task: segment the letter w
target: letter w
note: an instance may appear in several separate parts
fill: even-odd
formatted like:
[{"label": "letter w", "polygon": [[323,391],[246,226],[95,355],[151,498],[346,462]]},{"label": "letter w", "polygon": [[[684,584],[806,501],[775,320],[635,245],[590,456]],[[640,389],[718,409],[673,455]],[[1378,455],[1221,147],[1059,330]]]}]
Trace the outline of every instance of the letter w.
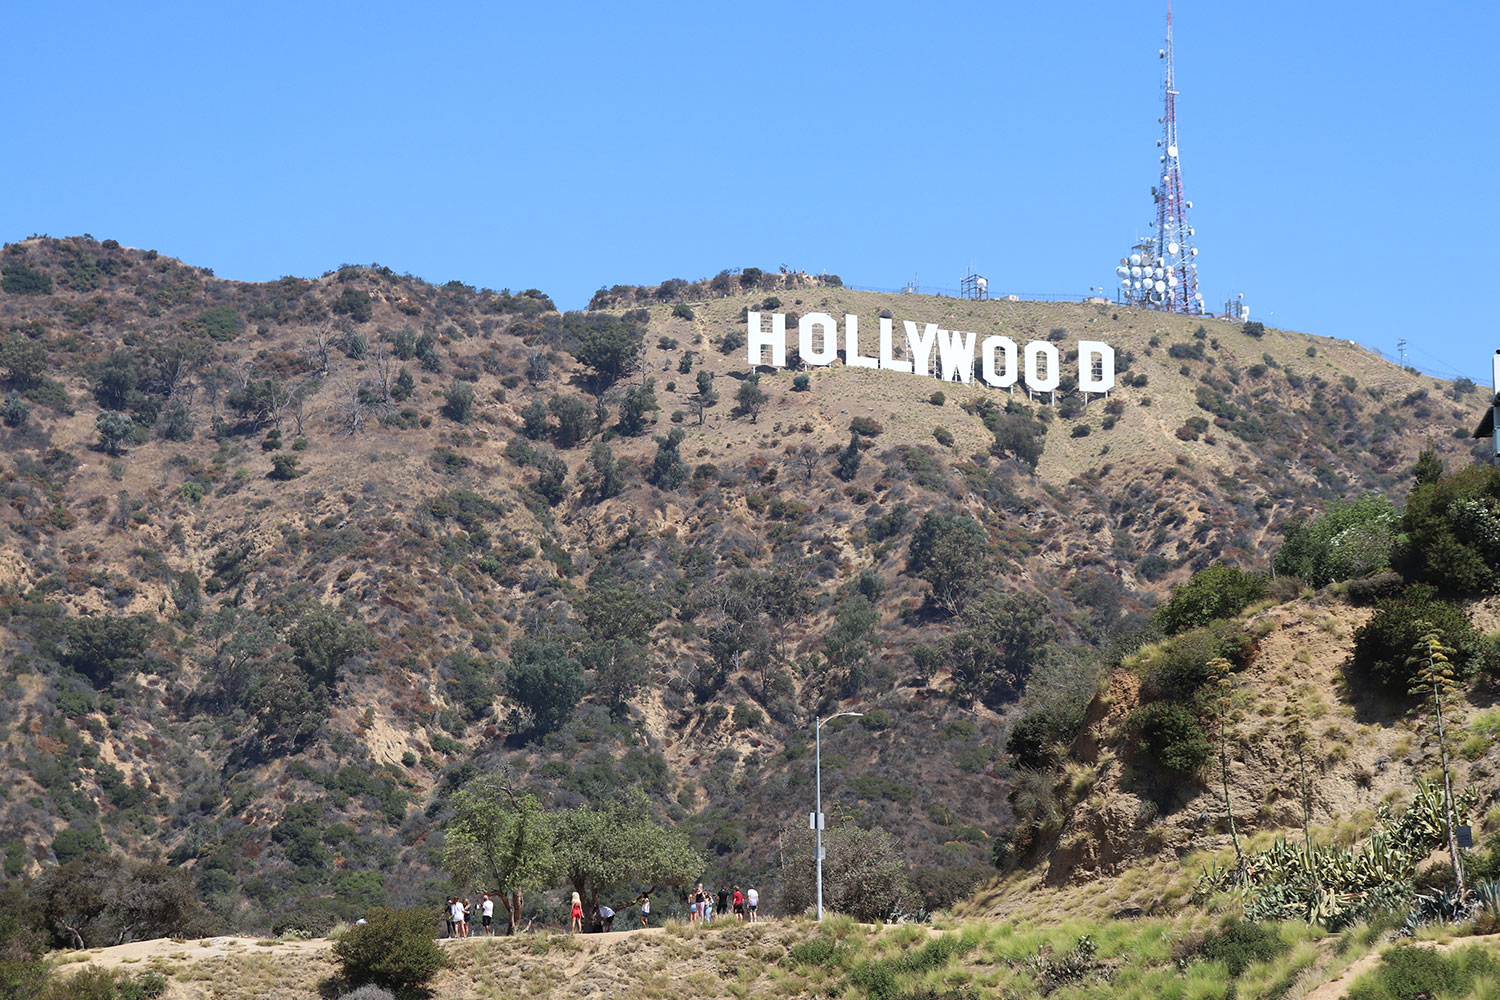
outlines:
[{"label": "letter w", "polygon": [[973,369],[976,334],[972,332],[955,331],[951,332],[939,330],[938,346],[943,380],[951,382],[956,374],[963,383],[971,382]]}]

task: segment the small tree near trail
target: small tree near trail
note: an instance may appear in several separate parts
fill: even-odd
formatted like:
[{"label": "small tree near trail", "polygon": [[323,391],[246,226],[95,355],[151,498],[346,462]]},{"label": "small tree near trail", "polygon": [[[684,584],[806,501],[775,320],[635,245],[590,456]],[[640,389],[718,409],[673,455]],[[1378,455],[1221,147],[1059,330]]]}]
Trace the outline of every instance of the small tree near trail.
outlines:
[{"label": "small tree near trail", "polygon": [[444,845],[443,866],[457,885],[481,884],[500,898],[507,914],[507,933],[516,933],[523,912],[525,892],[549,886],[557,880],[560,868],[553,847],[556,823],[555,816],[544,811],[532,793],[518,791],[503,777],[486,776],[472,781],[452,797],[453,816],[449,824]]},{"label": "small tree near trail", "polygon": [[691,846],[683,833],[660,826],[649,819],[650,805],[638,794],[633,801],[602,808],[586,807],[567,811],[558,818],[555,847],[564,877],[591,908],[598,905],[600,894],[614,890],[627,891],[633,896],[640,886],[685,886],[701,875],[705,866],[702,856]]}]

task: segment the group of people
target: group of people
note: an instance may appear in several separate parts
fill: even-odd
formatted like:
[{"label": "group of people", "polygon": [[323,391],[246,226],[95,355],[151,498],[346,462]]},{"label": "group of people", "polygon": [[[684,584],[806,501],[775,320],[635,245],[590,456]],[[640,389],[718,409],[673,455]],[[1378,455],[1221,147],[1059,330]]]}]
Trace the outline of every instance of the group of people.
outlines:
[{"label": "group of people", "polygon": [[[730,889],[707,890],[698,882],[692,891],[680,893],[681,901],[688,907],[689,922],[711,924],[716,912],[726,917],[732,911],[735,921],[758,922],[758,892],[753,886],[743,891],[737,884]],[[592,908],[592,929],[606,932],[613,931],[613,921],[619,909],[639,907],[639,927],[648,928],[651,911],[651,898],[649,893],[642,893],[619,908],[602,903]],[[473,908],[468,898],[449,897],[446,902],[445,915],[448,938],[464,938],[475,936],[471,926]],[[493,937],[494,903],[489,893],[483,893],[479,903],[481,934]],[[571,896],[569,913],[571,932],[584,931],[585,912],[580,894],[575,891]]]},{"label": "group of people", "polygon": [[[616,908],[602,903],[593,908],[592,917],[595,929],[602,932],[609,932],[613,930],[612,924],[617,912]],[[570,930],[574,933],[583,931],[584,910],[580,894],[576,891],[572,893],[570,904]],[[640,927],[648,928],[651,909],[650,893],[642,893],[626,904],[623,908],[639,905],[639,915]]]},{"label": "group of people", "polygon": [[705,889],[702,883],[698,883],[691,893],[682,893],[682,899],[689,907],[689,922],[711,924],[716,911],[722,915],[728,915],[731,906],[735,921],[758,922],[758,892],[753,886],[744,891],[736,884],[730,889],[721,888],[717,893]]},{"label": "group of people", "polygon": [[[448,897],[446,914],[447,936],[451,938],[466,938],[471,936],[470,918],[473,912],[468,898]],[[494,904],[489,894],[485,893],[481,896],[480,909],[483,935],[493,936],[493,922]]]}]

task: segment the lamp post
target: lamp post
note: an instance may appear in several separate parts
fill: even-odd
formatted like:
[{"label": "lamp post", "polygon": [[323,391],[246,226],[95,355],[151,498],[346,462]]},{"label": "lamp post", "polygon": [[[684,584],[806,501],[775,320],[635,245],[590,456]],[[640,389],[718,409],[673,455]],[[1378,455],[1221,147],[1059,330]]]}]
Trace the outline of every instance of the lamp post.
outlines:
[{"label": "lamp post", "polygon": [[821,807],[821,770],[820,751],[821,729],[826,723],[841,717],[861,717],[863,712],[842,712],[824,719],[817,720],[815,727],[815,811],[811,819],[811,824],[815,830],[816,843],[815,850],[816,882],[816,919],[821,922],[823,915],[822,883],[823,853],[821,834],[824,827],[824,817]]}]

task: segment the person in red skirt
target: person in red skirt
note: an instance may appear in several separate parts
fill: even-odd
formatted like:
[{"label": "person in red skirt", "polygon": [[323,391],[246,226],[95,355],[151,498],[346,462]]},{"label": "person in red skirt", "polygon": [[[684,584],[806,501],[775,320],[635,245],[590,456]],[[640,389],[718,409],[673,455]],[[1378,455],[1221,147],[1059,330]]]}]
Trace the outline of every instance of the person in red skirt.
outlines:
[{"label": "person in red skirt", "polygon": [[571,931],[575,933],[580,932],[582,928],[583,911],[580,894],[576,891],[572,893],[571,902]]}]

